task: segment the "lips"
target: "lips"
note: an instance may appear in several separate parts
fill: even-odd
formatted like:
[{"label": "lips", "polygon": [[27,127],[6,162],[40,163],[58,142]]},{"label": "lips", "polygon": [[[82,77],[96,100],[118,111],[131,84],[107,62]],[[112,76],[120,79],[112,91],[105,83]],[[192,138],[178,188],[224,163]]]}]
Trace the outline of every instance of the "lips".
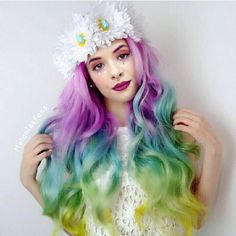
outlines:
[{"label": "lips", "polygon": [[129,84],[131,80],[129,81],[124,81],[115,85],[112,89],[116,90],[120,90],[125,88],[128,87]]}]

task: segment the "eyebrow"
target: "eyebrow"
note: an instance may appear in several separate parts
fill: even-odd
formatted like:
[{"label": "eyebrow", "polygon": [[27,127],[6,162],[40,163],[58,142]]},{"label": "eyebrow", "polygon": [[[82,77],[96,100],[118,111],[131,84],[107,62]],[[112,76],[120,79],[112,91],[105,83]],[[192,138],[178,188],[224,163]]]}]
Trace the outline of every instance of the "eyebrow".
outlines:
[{"label": "eyebrow", "polygon": [[[113,53],[117,52],[120,48],[125,47],[129,47],[126,45],[121,45],[117,47],[113,52]],[[100,57],[94,57],[96,58],[91,58],[88,63],[89,64],[93,61],[100,59],[102,58]]]}]

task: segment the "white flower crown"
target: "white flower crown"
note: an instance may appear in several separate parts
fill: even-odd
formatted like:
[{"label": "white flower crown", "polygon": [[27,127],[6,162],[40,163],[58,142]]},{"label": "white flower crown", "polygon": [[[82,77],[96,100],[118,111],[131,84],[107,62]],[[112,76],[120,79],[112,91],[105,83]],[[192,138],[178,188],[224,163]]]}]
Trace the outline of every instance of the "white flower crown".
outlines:
[{"label": "white flower crown", "polygon": [[[59,38],[59,44],[56,48],[53,58],[54,63],[58,69],[63,75],[66,80],[74,74],[75,66],[81,62],[86,62],[89,54],[92,55],[96,53],[97,47],[103,47],[110,46],[113,40],[130,37],[136,42],[140,41],[141,39],[143,28],[142,30],[141,22],[138,22],[138,18],[135,19],[135,14],[129,5],[129,15],[127,12],[127,8],[119,2],[119,5],[115,2],[99,2],[98,4],[94,3],[94,5],[90,7],[89,11],[84,14],[73,14],[73,24],[72,28]],[[135,20],[137,22],[131,22]]]}]

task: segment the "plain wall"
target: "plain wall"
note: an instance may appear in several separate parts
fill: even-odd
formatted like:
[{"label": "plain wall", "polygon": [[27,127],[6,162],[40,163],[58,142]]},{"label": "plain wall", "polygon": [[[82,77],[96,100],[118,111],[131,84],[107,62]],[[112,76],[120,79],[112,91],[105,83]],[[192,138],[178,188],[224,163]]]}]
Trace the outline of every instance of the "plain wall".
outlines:
[{"label": "plain wall", "polygon": [[[163,78],[171,82],[176,89],[178,107],[187,107],[204,115],[222,141],[224,148],[221,177],[217,196],[214,207],[206,224],[199,232],[200,236],[208,235],[221,236],[236,236],[236,230],[235,222],[236,216],[235,202],[236,196],[235,133],[236,109],[235,105],[236,97],[236,69],[235,65],[236,45],[236,2],[133,2],[135,8],[146,17],[147,25],[147,36],[159,52],[160,64],[159,69]],[[71,21],[71,14],[84,7],[87,3],[79,2],[0,2],[0,90],[1,134],[0,197],[0,236],[32,236],[50,235],[52,228],[52,221],[47,217],[41,215],[41,208],[34,198],[20,183],[19,174],[24,144],[31,138],[38,126],[55,105],[59,94],[63,87],[64,83],[62,76],[56,69],[52,61],[52,54],[58,37],[66,28]]]}]

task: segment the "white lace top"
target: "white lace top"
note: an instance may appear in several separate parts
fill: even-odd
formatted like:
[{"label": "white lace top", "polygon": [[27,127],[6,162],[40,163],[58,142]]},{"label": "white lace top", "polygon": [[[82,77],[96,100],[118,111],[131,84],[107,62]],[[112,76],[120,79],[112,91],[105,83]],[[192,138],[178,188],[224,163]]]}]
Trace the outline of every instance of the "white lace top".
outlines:
[{"label": "white lace top", "polygon": [[[174,236],[186,236],[183,227],[172,220],[165,218],[160,222],[154,225],[148,225],[146,232],[141,232],[138,226],[134,220],[134,209],[138,206],[146,199],[146,195],[139,185],[130,177],[126,171],[123,171],[122,178],[121,187],[117,201],[114,205],[112,209],[113,217],[113,221],[116,225],[119,231],[121,236]],[[118,148],[123,166],[126,164],[128,147],[130,138],[128,127],[120,127],[117,134],[118,144]],[[91,208],[90,210],[88,206],[86,208],[85,215],[87,222],[87,228],[89,235],[94,236],[110,236],[107,230],[103,227],[97,224],[96,223],[93,217],[90,213]]]}]

